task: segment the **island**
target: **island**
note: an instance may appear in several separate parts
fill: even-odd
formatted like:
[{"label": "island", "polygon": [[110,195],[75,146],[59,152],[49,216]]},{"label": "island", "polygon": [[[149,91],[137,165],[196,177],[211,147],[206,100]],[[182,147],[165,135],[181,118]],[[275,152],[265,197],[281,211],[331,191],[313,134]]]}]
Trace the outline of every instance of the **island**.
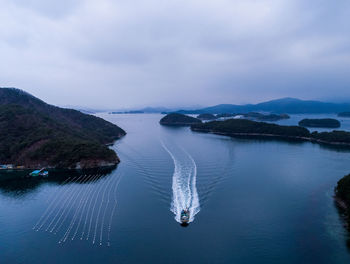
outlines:
[{"label": "island", "polygon": [[338,117],[350,117],[350,112],[340,112],[342,113],[338,113]]},{"label": "island", "polygon": [[215,121],[199,124],[195,124],[190,127],[192,131],[225,135],[235,137],[247,137],[270,138],[276,138],[288,140],[295,140],[308,141],[321,144],[350,147],[350,132],[333,130],[332,132],[316,132],[311,133],[307,128],[299,126],[285,126],[274,124],[243,119],[230,119],[223,121]]},{"label": "island", "polygon": [[178,113],[170,113],[165,116],[160,120],[160,124],[162,125],[173,126],[189,126],[195,124],[201,124],[202,122],[201,120],[193,117]]},{"label": "island", "polygon": [[218,118],[214,115],[209,113],[204,113],[197,116],[197,118],[201,120],[214,120]]},{"label": "island", "polygon": [[341,124],[338,120],[330,118],[324,118],[322,119],[304,119],[299,122],[299,126],[307,127],[322,128],[338,128],[342,125]]},{"label": "island", "polygon": [[46,103],[39,99],[21,90],[13,88],[0,88],[0,163],[7,168],[14,168],[29,169],[40,168],[71,169],[84,169],[110,166],[114,166],[120,161],[117,154],[107,146],[126,134],[124,130],[117,126],[98,117],[80,112],[76,110],[60,108]]}]

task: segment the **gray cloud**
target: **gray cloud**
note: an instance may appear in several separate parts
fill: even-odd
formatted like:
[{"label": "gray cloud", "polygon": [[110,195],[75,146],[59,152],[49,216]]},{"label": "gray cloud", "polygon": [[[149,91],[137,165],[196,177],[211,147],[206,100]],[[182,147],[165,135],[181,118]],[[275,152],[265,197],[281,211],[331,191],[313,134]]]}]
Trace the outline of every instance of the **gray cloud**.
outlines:
[{"label": "gray cloud", "polygon": [[79,105],[114,108],[153,105],[181,105],[254,102],[284,96],[318,99],[350,99],[350,77],[349,73],[350,59],[350,35],[348,31],[350,12],[350,3],[346,1],[312,0],[308,1],[296,0],[219,0],[215,1],[183,0],[171,1],[81,0],[70,1],[28,0],[6,1],[0,0],[0,74],[1,86],[15,86],[26,90],[51,103],[62,105]]}]

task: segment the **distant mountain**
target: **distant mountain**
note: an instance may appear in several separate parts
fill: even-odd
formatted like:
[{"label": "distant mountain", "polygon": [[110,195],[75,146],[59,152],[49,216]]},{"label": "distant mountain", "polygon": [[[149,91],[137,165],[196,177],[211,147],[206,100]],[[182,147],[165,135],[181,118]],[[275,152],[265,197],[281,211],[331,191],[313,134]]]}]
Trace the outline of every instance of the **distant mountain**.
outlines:
[{"label": "distant mountain", "polygon": [[176,112],[187,114],[191,114],[210,113],[214,114],[223,113],[237,113],[260,112],[258,111],[277,113],[302,114],[303,113],[307,114],[328,113],[336,113],[350,111],[350,103],[330,103],[317,101],[303,100],[292,98],[283,98],[279,99],[270,101],[256,104],[236,105],[232,104],[223,104],[217,105],[210,107],[193,110],[181,110]]},{"label": "distant mountain", "polygon": [[55,106],[50,105],[35,97],[21,90],[13,88],[0,88],[0,164],[12,164],[21,165],[30,168],[48,167],[63,168],[80,168],[98,167],[104,165],[117,164],[119,160],[115,152],[109,149],[106,145],[116,140],[125,135],[125,131],[117,126],[104,120],[104,119],[91,115],[84,114],[76,110],[60,108]]}]

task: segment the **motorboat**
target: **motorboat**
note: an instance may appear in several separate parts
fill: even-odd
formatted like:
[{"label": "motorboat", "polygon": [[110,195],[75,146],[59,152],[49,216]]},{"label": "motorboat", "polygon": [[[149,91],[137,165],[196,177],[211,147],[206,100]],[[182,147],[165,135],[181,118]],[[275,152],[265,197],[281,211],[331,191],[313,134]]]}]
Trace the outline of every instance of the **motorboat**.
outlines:
[{"label": "motorboat", "polygon": [[190,213],[188,209],[185,209],[181,211],[181,217],[180,215],[181,224],[184,225],[188,225],[190,218]]}]

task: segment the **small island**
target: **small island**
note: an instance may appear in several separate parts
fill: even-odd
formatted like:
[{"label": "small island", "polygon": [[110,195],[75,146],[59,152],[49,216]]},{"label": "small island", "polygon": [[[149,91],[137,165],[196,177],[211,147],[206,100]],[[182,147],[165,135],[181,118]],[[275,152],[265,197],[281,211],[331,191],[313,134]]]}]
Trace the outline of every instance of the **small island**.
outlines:
[{"label": "small island", "polygon": [[165,116],[160,120],[160,124],[162,125],[173,126],[190,126],[194,124],[201,124],[202,122],[201,120],[193,117],[178,113],[170,113]]},{"label": "small island", "polygon": [[299,126],[283,126],[275,124],[260,122],[244,119],[229,119],[224,121],[215,121],[199,124],[195,124],[191,126],[191,130],[199,132],[210,133],[230,136],[235,137],[276,138],[288,140],[298,140],[314,142],[316,143],[330,145],[336,145],[350,147],[350,132],[343,131],[321,132],[316,131],[312,133],[306,128]]},{"label": "small island", "polygon": [[330,118],[325,118],[323,119],[304,119],[299,122],[299,126],[305,127],[324,128],[338,128],[342,125],[341,124],[338,120]]},{"label": "small island", "polygon": [[342,113],[338,113],[338,117],[350,117],[350,112],[340,112]]},{"label": "small island", "polygon": [[50,105],[31,95],[21,90],[13,88],[0,88],[0,164],[5,168],[14,169],[18,168],[23,169],[47,168],[64,169],[84,169],[114,166],[119,163],[119,159],[115,152],[107,146],[126,134],[124,130],[117,126],[98,117],[80,112],[76,110],[60,108],[55,106]]},{"label": "small island", "polygon": [[209,120],[214,120],[218,118],[214,115],[209,113],[204,113],[199,115],[198,114],[197,118],[204,121]]}]

